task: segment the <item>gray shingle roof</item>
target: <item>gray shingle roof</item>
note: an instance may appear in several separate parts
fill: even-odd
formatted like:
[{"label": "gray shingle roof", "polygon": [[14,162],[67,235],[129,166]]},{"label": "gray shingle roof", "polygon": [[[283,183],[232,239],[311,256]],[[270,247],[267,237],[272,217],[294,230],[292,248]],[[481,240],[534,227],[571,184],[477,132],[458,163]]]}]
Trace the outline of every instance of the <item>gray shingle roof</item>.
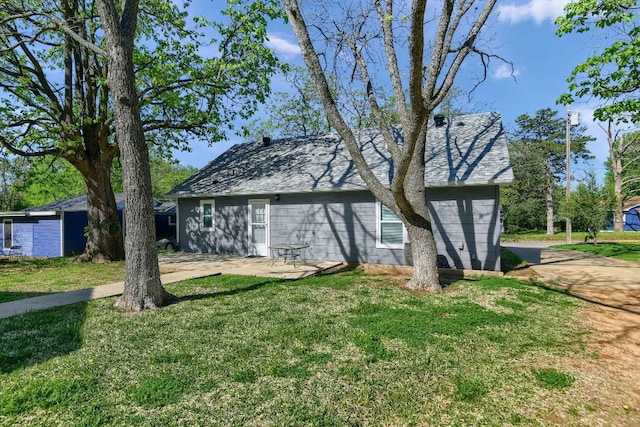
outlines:
[{"label": "gray shingle roof", "polygon": [[[261,142],[236,144],[183,183],[174,188],[168,195],[175,197],[268,194],[279,193],[362,189],[367,188],[359,175],[344,143],[336,133],[326,135],[275,140],[267,147]],[[453,185],[470,185],[507,184],[512,182],[513,176],[500,115],[496,112],[461,116],[447,120],[442,127],[429,126],[427,143],[425,183],[426,187],[439,187]],[[390,184],[393,172],[393,163],[379,131],[370,129],[358,132],[357,136],[365,157],[379,179],[385,184]]]},{"label": "gray shingle roof", "polygon": [[[77,211],[87,211],[87,195],[78,195],[44,205],[25,209],[25,211],[35,212],[52,211],[64,211],[68,212]],[[118,209],[123,209],[124,205],[124,193],[117,193],[115,196]]]},{"label": "gray shingle roof", "polygon": [[[87,211],[87,195],[79,195],[77,196],[73,196],[63,200],[57,201],[41,206],[24,209],[24,211],[33,212],[64,211],[66,212],[81,211]],[[154,210],[156,214],[167,213],[175,213],[176,206],[174,202],[162,202],[155,200],[154,203]],[[124,193],[115,193],[115,198],[118,211],[124,209],[125,204]]]}]

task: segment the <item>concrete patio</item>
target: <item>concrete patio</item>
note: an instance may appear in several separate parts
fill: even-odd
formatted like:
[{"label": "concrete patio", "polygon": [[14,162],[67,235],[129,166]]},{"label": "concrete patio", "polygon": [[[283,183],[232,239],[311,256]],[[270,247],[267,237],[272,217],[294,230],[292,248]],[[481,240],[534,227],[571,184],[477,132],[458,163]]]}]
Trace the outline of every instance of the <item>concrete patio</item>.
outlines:
[{"label": "concrete patio", "polygon": [[162,274],[185,271],[208,273],[202,275],[208,275],[216,273],[223,274],[232,274],[280,278],[293,280],[300,279],[316,274],[324,270],[340,265],[340,262],[325,262],[308,260],[304,262],[298,259],[294,265],[289,259],[286,264],[282,258],[274,260],[267,257],[247,257],[177,252],[175,253],[159,254],[159,263]]}]

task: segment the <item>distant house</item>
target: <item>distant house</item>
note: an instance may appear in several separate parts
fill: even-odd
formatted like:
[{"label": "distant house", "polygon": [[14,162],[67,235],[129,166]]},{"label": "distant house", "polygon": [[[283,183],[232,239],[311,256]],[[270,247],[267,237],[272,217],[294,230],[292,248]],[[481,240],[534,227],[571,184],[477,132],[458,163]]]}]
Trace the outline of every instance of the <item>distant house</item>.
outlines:
[{"label": "distant house", "polygon": [[[21,246],[22,254],[26,256],[39,257],[53,257],[77,255],[83,252],[86,244],[85,229],[88,223],[87,214],[87,195],[80,195],[38,207],[12,212],[0,212],[0,217],[2,221],[3,241],[3,250],[7,253],[12,246]],[[154,209],[156,214],[156,238],[175,236],[175,203],[170,202],[164,203],[157,201]],[[115,194],[119,218],[123,222],[123,214],[125,206],[123,193]]]},{"label": "distant house", "polygon": [[[636,196],[628,199],[624,202],[623,207],[623,231],[640,231],[640,196]],[[613,231],[613,220],[611,219],[608,229]]]},{"label": "distant house", "polygon": [[[305,256],[310,259],[388,264],[404,264],[408,258],[408,237],[401,222],[391,211],[376,200],[359,175],[344,143],[336,133],[328,135],[236,144],[168,194],[177,201],[178,237],[182,251],[268,257],[270,246],[283,243],[297,243],[309,246]],[[460,268],[492,270],[500,270],[500,211],[499,186],[511,183],[513,176],[500,114],[484,113],[446,119],[443,123],[430,125],[427,143],[425,185],[440,259],[443,265]],[[388,185],[391,181],[394,165],[378,130],[362,130],[357,135],[363,153],[379,179]]]}]

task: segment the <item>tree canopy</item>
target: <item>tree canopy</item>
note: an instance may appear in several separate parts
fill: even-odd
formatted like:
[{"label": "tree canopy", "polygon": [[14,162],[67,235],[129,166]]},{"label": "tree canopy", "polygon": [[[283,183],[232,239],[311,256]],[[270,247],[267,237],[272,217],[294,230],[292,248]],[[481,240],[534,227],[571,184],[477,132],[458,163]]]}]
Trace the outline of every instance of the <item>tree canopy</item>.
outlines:
[{"label": "tree canopy", "polygon": [[[301,3],[296,0],[284,0],[285,11],[300,45],[303,57],[315,85],[329,122],[344,141],[360,175],[373,195],[402,221],[410,237],[415,272],[407,287],[418,289],[441,290],[437,269],[437,251],[425,193],[425,147],[430,117],[445,98],[464,62],[474,56],[481,60],[486,69],[487,62],[496,56],[480,47],[481,34],[495,5],[495,0],[483,2],[446,0],[429,9],[425,1],[400,2],[377,0],[361,2],[322,1]],[[354,131],[333,92],[330,80],[331,74],[340,77],[343,87],[360,86],[361,101],[368,103],[376,127],[380,130],[394,165],[391,185],[376,178],[361,152]],[[383,103],[378,87],[391,87],[403,143],[399,144],[382,107]]]},{"label": "tree canopy", "polygon": [[605,186],[611,197],[613,210],[613,221],[614,231],[624,231],[623,214],[625,201],[632,197],[640,194],[640,134],[638,130],[626,132],[622,129],[616,129],[610,121],[605,129],[609,147],[609,159],[605,164],[607,171],[605,178]]},{"label": "tree canopy", "polygon": [[[566,176],[566,118],[560,117],[558,111],[547,108],[536,111],[535,115],[523,114],[516,119],[516,130],[510,135],[509,146],[514,175],[513,189],[505,189],[505,215],[507,224],[513,230],[520,229],[539,228],[541,219],[546,215],[546,228],[548,234],[554,234],[554,205],[557,198],[556,187]],[[591,159],[591,156],[585,144],[595,138],[586,135],[586,126],[571,127],[571,142],[572,162]]]},{"label": "tree canopy", "polygon": [[562,214],[571,218],[572,225],[576,230],[588,232],[588,236],[592,237],[597,244],[597,233],[606,227],[608,218],[609,211],[611,207],[610,199],[605,189],[597,184],[595,173],[592,171],[588,171],[584,179],[579,182],[576,189],[571,194],[568,200],[565,200],[561,209]]},{"label": "tree canopy", "polygon": [[595,97],[600,103],[593,116],[602,122],[615,121],[640,122],[640,21],[638,17],[639,6],[637,0],[590,0],[569,2],[565,7],[565,16],[557,19],[557,34],[560,36],[571,33],[583,33],[594,30],[607,34],[600,38],[606,40],[607,46],[575,67],[568,79],[570,92],[560,96],[559,103],[570,104],[577,98]]},{"label": "tree canopy", "polygon": [[[105,32],[95,2],[83,0],[5,0],[0,12],[0,143],[15,154],[28,157],[49,156],[65,159],[82,173],[89,202],[90,232],[84,256],[86,260],[123,258],[122,237],[109,234],[110,226],[118,220],[110,177],[113,161],[120,153],[120,141],[115,135],[114,102],[111,89],[107,83],[108,71]],[[143,1],[135,34],[133,55],[135,83],[142,127],[147,142],[164,147],[187,149],[190,138],[200,138],[211,143],[223,139],[237,117],[248,118],[268,93],[270,77],[280,65],[277,58],[265,45],[267,20],[280,18],[282,12],[277,1],[229,1],[216,21],[203,17],[189,17],[186,1],[184,9],[167,0]]]}]

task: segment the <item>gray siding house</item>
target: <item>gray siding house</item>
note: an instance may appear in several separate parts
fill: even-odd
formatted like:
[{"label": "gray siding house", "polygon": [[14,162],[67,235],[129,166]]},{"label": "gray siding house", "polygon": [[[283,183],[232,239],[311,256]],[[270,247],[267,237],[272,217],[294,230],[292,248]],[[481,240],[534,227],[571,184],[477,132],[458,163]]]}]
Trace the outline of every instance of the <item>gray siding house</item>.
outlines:
[{"label": "gray siding house", "polygon": [[[309,245],[304,255],[307,259],[405,265],[409,248],[406,232],[396,216],[376,200],[360,177],[344,143],[338,135],[332,133],[328,135],[236,144],[168,194],[177,200],[178,240],[183,251],[251,256],[269,256],[269,246],[288,243]],[[504,132],[499,113],[482,113],[447,119],[441,124],[432,124],[428,134],[426,161],[425,185],[441,266],[482,270],[500,270],[500,234],[501,228],[499,186],[511,183],[513,178]],[[363,152],[382,183],[390,183],[394,166],[378,130],[362,130],[357,135]]]}]

